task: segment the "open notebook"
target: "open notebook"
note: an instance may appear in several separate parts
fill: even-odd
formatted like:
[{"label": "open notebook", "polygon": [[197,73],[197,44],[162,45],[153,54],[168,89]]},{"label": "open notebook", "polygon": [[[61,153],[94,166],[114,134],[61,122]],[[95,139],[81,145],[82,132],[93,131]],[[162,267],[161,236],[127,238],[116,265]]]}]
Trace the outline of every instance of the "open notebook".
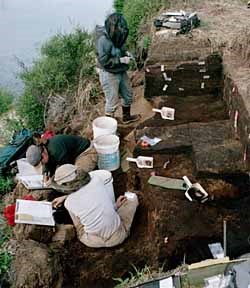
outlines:
[{"label": "open notebook", "polygon": [[40,201],[36,201],[17,199],[16,202],[15,219],[15,223],[33,224],[50,226],[54,226],[55,222],[52,213],[52,203],[50,202]]},{"label": "open notebook", "polygon": [[39,168],[35,168],[27,162],[26,158],[21,158],[23,159],[17,160],[17,165],[19,173],[16,175],[16,179],[22,183],[23,183],[26,188],[29,189],[33,190],[38,189],[48,189],[48,187],[45,187],[43,184],[43,180],[42,169],[41,165]]}]

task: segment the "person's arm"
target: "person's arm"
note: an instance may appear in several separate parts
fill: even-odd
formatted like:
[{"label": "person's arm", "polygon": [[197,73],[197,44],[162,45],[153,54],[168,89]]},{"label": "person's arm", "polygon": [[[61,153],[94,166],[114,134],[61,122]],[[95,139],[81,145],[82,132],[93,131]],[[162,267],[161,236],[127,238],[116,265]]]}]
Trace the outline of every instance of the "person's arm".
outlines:
[{"label": "person's arm", "polygon": [[53,200],[52,202],[52,206],[55,208],[60,208],[58,207],[62,206],[63,202],[66,200],[67,196],[67,195],[59,197],[58,197]]},{"label": "person's arm", "polygon": [[119,196],[115,204],[116,209],[119,209],[127,200],[126,196],[122,195],[120,196]]},{"label": "person's arm", "polygon": [[113,68],[117,66],[117,65],[121,65],[120,61],[120,57],[116,56],[117,57],[113,57],[111,54],[112,49],[112,45],[110,41],[104,36],[103,36],[99,39],[98,44],[98,60],[102,66],[102,67],[107,68]]}]

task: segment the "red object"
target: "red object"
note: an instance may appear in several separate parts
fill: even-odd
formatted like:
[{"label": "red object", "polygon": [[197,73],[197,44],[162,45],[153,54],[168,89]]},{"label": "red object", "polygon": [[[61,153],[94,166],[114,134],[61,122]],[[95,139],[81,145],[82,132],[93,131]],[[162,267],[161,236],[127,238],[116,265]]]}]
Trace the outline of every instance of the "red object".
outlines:
[{"label": "red object", "polygon": [[54,135],[55,137],[55,133],[54,132],[50,130],[46,130],[41,136],[41,138],[45,139],[49,139],[53,137]]},{"label": "red object", "polygon": [[[4,211],[4,215],[7,221],[8,225],[12,226],[16,226],[14,225],[16,224],[14,220],[15,216],[15,210],[16,204],[11,204],[13,205],[9,205],[5,207]],[[28,200],[33,200],[31,201],[35,200],[33,196],[32,195],[28,195],[26,196],[25,196],[21,199]]]}]

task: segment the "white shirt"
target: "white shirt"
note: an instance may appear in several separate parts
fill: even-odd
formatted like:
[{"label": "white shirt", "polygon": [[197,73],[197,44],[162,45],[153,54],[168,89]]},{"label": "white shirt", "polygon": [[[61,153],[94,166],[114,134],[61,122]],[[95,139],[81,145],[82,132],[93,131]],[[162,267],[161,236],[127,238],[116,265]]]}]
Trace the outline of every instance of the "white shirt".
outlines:
[{"label": "white shirt", "polygon": [[76,192],[69,195],[65,201],[65,207],[75,215],[79,217],[82,225],[84,225],[84,232],[97,235],[101,237],[105,240],[109,238],[118,228],[121,222],[120,217],[116,211],[114,204],[111,199],[106,190],[103,181],[98,177],[92,177],[91,181],[86,185],[81,188]]}]

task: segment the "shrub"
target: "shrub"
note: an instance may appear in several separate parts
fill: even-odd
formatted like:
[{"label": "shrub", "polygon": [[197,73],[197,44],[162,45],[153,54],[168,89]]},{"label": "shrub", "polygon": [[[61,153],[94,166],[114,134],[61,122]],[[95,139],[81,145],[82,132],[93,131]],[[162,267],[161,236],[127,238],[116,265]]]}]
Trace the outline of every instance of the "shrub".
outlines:
[{"label": "shrub", "polygon": [[42,128],[44,123],[43,122],[44,110],[47,100],[50,95],[65,94],[69,95],[74,94],[80,79],[93,76],[95,65],[95,56],[92,36],[85,31],[78,28],[75,31],[69,34],[58,34],[54,36],[41,47],[41,57],[36,61],[30,69],[25,69],[21,74],[21,79],[24,81],[25,87],[24,95],[20,98],[18,111],[20,116],[25,120],[27,127],[33,129]]},{"label": "shrub", "polygon": [[126,0],[114,0],[114,7],[116,12],[121,13],[122,13],[124,5],[124,1]]},{"label": "shrub", "polygon": [[54,36],[41,47],[41,58],[34,62],[33,67],[29,70],[25,70],[21,75],[25,85],[25,90],[37,97],[47,98],[52,93],[60,93],[68,89],[74,88],[78,82],[80,75],[92,75],[94,70],[94,61],[95,59],[93,45],[92,36],[85,31],[77,28],[75,31],[69,34],[58,34]]},{"label": "shrub", "polygon": [[0,250],[0,279],[2,279],[2,278],[6,273],[9,269],[11,262],[11,258],[12,258],[9,252],[8,252],[4,250]]},{"label": "shrub", "polygon": [[43,117],[44,111],[44,105],[38,101],[38,100],[35,96],[27,92],[23,94],[19,100],[18,107],[17,106],[18,112],[18,113],[25,123],[27,128],[29,128],[32,130],[37,130],[38,128],[42,128],[44,125]]},{"label": "shrub", "polygon": [[127,0],[124,2],[123,13],[128,22],[129,29],[128,44],[131,49],[135,48],[137,43],[139,30],[140,26],[148,17],[152,17],[161,7],[167,6],[168,2],[168,0],[153,0],[155,1],[147,0]]},{"label": "shrub", "polygon": [[9,93],[6,91],[1,89],[0,92],[0,115],[8,111],[10,108],[13,101],[13,96]]},{"label": "shrub", "polygon": [[15,184],[12,178],[10,177],[4,178],[0,176],[0,195],[2,195],[8,192],[11,192],[15,185]]}]

